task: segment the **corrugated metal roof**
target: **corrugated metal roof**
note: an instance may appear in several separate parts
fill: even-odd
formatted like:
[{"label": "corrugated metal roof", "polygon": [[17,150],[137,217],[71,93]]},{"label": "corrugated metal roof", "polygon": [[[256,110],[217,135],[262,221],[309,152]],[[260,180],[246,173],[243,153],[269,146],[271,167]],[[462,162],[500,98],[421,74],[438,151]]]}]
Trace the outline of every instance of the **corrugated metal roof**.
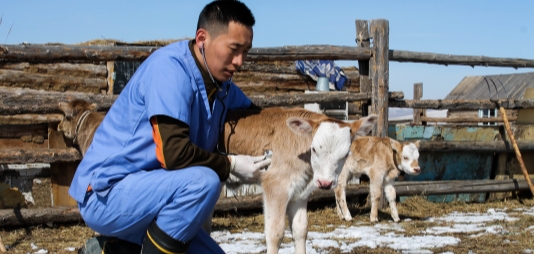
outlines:
[{"label": "corrugated metal roof", "polygon": [[491,99],[518,98],[522,98],[525,90],[529,87],[534,87],[534,72],[528,72],[530,73],[514,74],[506,74],[482,76],[467,76],[449,93],[445,99],[486,99],[493,98]]}]

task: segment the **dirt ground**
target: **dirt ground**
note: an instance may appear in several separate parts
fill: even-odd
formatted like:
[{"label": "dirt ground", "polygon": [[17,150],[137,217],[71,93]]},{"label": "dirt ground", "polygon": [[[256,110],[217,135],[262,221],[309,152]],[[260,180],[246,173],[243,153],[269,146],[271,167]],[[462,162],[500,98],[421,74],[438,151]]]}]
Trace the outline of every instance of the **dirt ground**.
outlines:
[{"label": "dirt ground", "polygon": [[[77,253],[78,248],[82,246],[83,242],[96,234],[82,223],[68,224],[61,224],[49,223],[37,226],[0,229],[0,236],[8,249],[8,253]],[[521,253],[526,249],[534,249],[534,238],[533,231],[523,230],[534,224],[534,216],[522,216],[518,221],[510,222],[494,222],[508,229],[507,234],[495,235],[473,238],[461,233],[451,233],[452,236],[460,238],[462,242],[458,245],[433,249],[434,253]],[[514,198],[504,201],[481,203],[466,203],[462,202],[444,203],[434,203],[426,201],[423,197],[411,197],[398,205],[398,210],[405,228],[407,228],[406,235],[419,233],[428,226],[428,222],[423,223],[423,219],[429,216],[437,216],[455,212],[484,212],[491,208],[506,208],[510,209],[519,208],[530,209],[534,204],[534,200],[527,196],[527,198]],[[309,223],[315,231],[319,230],[330,231],[336,226],[343,225],[347,226],[356,225],[372,225],[369,221],[369,208],[362,202],[358,202],[350,207],[354,220],[349,222],[341,221],[337,216],[334,203],[309,204]],[[227,230],[231,232],[239,232],[245,229],[252,232],[263,232],[263,217],[261,210],[255,211],[221,213],[214,216],[214,230]],[[41,178],[34,184],[33,195],[37,205],[29,209],[50,206],[50,194],[49,190],[50,182],[49,178]],[[398,253],[395,250],[381,247],[373,249],[366,247],[351,251],[354,253]],[[380,221],[390,221],[389,211],[387,209],[380,212],[379,216]],[[328,253],[342,253],[338,250],[333,249]],[[41,249],[47,250],[49,252],[37,252]],[[285,242],[292,242],[286,236]]]}]

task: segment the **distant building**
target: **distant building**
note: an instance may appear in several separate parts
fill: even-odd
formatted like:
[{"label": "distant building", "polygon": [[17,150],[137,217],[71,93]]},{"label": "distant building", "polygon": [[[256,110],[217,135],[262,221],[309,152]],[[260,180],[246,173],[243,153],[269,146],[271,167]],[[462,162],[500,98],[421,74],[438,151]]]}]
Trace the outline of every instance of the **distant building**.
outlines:
[{"label": "distant building", "polygon": [[[526,89],[530,87],[534,87],[534,72],[519,74],[506,74],[482,76],[467,76],[446,96],[445,100],[471,100],[494,99],[522,99]],[[446,117],[466,117],[473,118],[477,117],[481,118],[496,117],[501,116],[498,109],[461,110],[450,109]],[[517,110],[506,110],[507,116],[510,120],[517,118]],[[480,122],[479,125],[497,125],[502,123],[490,122]]]}]

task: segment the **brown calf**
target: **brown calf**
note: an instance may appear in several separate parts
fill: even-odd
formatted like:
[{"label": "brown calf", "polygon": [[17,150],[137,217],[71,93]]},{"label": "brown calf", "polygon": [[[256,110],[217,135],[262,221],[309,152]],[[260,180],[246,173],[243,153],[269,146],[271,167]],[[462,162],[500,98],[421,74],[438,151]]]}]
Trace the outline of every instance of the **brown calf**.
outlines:
[{"label": "brown calf", "polygon": [[97,108],[96,104],[92,104],[84,100],[73,100],[68,103],[60,102],[59,105],[64,114],[62,121],[58,124],[58,131],[63,132],[64,136],[70,139],[73,139],[73,143],[77,144],[83,157],[86,152],[93,138],[94,133],[104,118],[103,114],[96,112]]},{"label": "brown calf", "polygon": [[408,174],[415,175],[419,174],[421,170],[418,163],[419,153],[418,154],[419,141],[412,143],[402,143],[390,138],[373,137],[369,136],[355,139],[351,146],[351,154],[347,160],[339,177],[339,184],[335,189],[337,212],[340,218],[348,221],[352,220],[352,218],[346,202],[345,189],[348,181],[354,176],[358,177],[364,174],[368,176],[370,180],[371,212],[370,217],[370,222],[377,222],[378,204],[383,188],[386,197],[389,203],[392,217],[395,222],[399,221],[398,212],[396,206],[396,193],[393,185],[395,180],[402,171]]}]

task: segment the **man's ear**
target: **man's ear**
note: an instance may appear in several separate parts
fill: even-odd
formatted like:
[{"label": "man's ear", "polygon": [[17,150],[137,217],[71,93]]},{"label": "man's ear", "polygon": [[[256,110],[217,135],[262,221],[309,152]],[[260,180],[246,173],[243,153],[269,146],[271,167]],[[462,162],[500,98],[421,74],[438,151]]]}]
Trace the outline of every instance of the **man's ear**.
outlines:
[{"label": "man's ear", "polygon": [[207,38],[207,31],[205,29],[201,28],[197,30],[195,38],[195,41],[199,48],[203,48],[205,42]]}]

